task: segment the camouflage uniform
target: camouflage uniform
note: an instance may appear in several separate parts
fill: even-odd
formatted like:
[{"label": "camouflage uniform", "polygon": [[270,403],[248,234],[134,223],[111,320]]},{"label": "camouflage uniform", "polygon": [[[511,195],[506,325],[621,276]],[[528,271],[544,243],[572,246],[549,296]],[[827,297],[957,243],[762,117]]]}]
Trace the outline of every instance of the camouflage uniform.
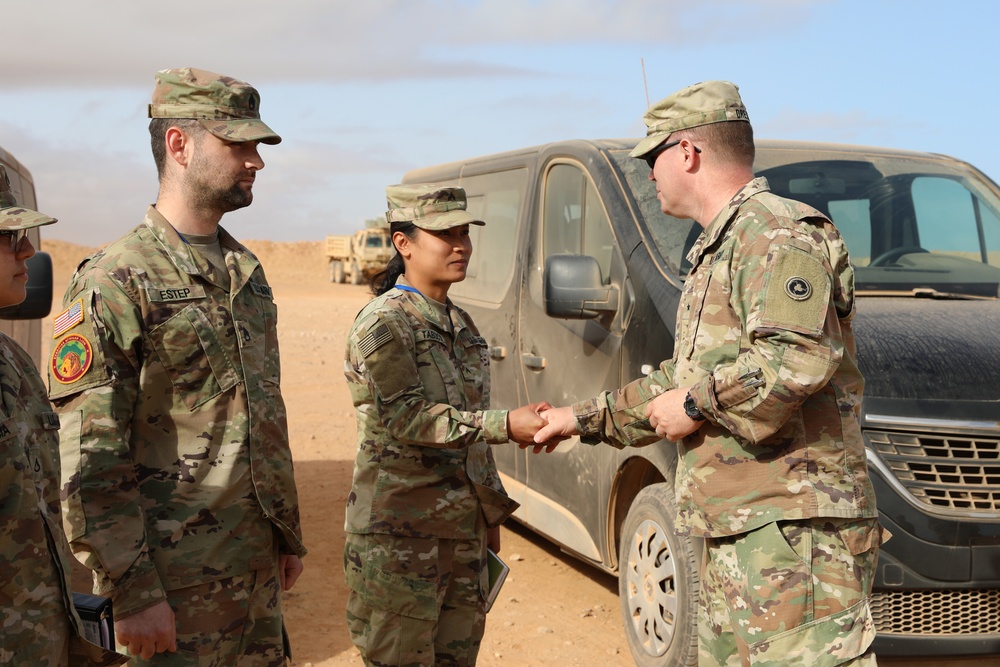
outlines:
[{"label": "camouflage uniform", "polygon": [[[670,388],[686,387],[707,422],[680,443],[675,485],[678,532],[706,537],[706,564],[703,574],[700,650],[702,665],[841,665],[865,653],[875,635],[868,600],[881,535],[859,424],[863,379],[857,367],[851,320],[854,313],[853,272],[844,243],[832,223],[816,209],[771,194],[763,177],[745,185],[707,226],[687,257],[692,264],[679,305],[673,359],[643,379],[573,407],[584,440],[601,440],[619,447],[649,444],[659,440],[643,413],[646,402]],[[665,139],[669,132],[655,136],[655,116],[667,99],[646,115],[651,137]],[[661,142],[651,141],[632,152],[641,156]],[[744,112],[709,122],[747,119]]]},{"label": "camouflage uniform", "polygon": [[[60,519],[59,482],[58,417],[47,400],[45,388],[32,359],[10,338],[0,332],[0,664],[18,667],[64,667],[68,665],[120,665],[126,658],[104,650],[81,638],[81,623],[72,604],[68,550]],[[53,218],[17,206],[11,194],[5,170],[0,165],[0,230],[20,230],[56,222]]]},{"label": "camouflage uniform", "polygon": [[[474,665],[485,626],[484,596],[487,582],[485,528],[499,525],[517,506],[503,490],[489,445],[508,442],[506,410],[489,410],[489,364],[486,343],[464,310],[423,297],[401,276],[395,288],[374,299],[360,312],[349,335],[345,368],[358,423],[358,444],[352,488],[346,511],[345,571],[349,587],[348,622],[352,638],[369,665]],[[441,224],[462,224],[460,219]]]},{"label": "camouflage uniform", "polygon": [[[161,601],[173,592],[234,578],[258,580],[276,589],[277,553],[304,555],[284,405],[280,394],[276,318],[274,298],[257,259],[220,227],[219,236],[229,274],[222,275],[190,247],[152,206],[143,223],[121,239],[81,262],[67,290],[63,306],[82,304],[82,317],[56,339],[49,369],[51,395],[60,412],[65,520],[70,543],[85,565],[94,570],[96,592],[112,596],[117,617],[129,616]],[[207,599],[191,631],[205,630],[203,638],[186,638],[178,611],[178,648],[188,651],[219,652],[224,642],[240,642],[240,629],[210,640],[215,615],[221,619],[227,612]],[[268,613],[281,617],[276,593],[267,593],[275,600]],[[157,664],[168,664],[171,654],[157,654]],[[250,651],[275,651],[262,643]],[[282,664],[281,658],[259,664]]]}]

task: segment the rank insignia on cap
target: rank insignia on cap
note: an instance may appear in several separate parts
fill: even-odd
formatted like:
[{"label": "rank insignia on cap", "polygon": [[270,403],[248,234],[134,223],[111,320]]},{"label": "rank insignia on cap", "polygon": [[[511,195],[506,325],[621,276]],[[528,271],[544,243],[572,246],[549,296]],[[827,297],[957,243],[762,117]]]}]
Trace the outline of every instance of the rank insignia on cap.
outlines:
[{"label": "rank insignia on cap", "polygon": [[80,299],[75,302],[66,310],[53,319],[53,339],[57,338],[62,334],[80,323],[84,321],[83,299]]},{"label": "rank insignia on cap", "polygon": [[785,285],[785,290],[788,296],[794,300],[799,301],[806,301],[812,294],[812,287],[808,281],[801,277],[793,277],[788,279]]},{"label": "rank insignia on cap", "polygon": [[63,384],[70,384],[82,378],[89,369],[93,358],[93,352],[91,344],[83,335],[71,334],[61,340],[54,349],[50,363],[51,376]]}]

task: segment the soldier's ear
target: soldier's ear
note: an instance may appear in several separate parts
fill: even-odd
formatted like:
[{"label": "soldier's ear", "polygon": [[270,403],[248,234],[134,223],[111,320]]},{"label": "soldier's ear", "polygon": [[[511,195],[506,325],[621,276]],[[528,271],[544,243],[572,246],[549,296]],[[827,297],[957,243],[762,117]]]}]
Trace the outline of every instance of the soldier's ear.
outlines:
[{"label": "soldier's ear", "polygon": [[189,164],[194,147],[193,137],[178,127],[169,127],[165,133],[164,139],[166,147],[166,154],[169,159],[181,166],[186,166]]},{"label": "soldier's ear", "polygon": [[392,234],[392,242],[400,256],[405,260],[409,259],[412,254],[412,241],[405,233],[398,231]]}]

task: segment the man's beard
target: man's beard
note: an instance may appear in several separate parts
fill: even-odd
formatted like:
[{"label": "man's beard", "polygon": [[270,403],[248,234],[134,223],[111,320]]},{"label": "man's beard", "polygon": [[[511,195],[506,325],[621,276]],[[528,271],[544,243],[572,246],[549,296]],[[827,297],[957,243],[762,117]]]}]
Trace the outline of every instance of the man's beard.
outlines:
[{"label": "man's beard", "polygon": [[253,198],[252,191],[244,189],[239,183],[235,183],[230,187],[226,189],[215,187],[203,181],[199,181],[190,184],[189,193],[193,204],[199,208],[211,210],[224,214],[251,205]]}]

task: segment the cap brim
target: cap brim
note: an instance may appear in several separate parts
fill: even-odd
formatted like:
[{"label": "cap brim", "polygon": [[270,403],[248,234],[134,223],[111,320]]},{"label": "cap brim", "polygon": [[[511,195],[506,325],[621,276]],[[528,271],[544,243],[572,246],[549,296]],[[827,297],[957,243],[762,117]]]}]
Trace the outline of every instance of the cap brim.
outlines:
[{"label": "cap brim", "polygon": [[262,121],[258,119],[216,120],[198,119],[202,126],[213,135],[226,141],[235,142],[258,141],[262,143],[273,145],[280,143],[282,139]]},{"label": "cap brim", "polygon": [[57,223],[57,219],[33,210],[16,206],[0,210],[0,230],[6,230],[4,231],[25,229]]},{"label": "cap brim", "polygon": [[646,137],[638,143],[634,149],[629,153],[630,157],[637,158],[641,158],[661,144],[670,136],[671,132],[657,132]]},{"label": "cap brim", "polygon": [[470,215],[467,211],[461,210],[454,210],[413,221],[414,225],[425,230],[439,230],[448,229],[466,224],[470,224],[484,226],[485,222],[477,219]]}]

